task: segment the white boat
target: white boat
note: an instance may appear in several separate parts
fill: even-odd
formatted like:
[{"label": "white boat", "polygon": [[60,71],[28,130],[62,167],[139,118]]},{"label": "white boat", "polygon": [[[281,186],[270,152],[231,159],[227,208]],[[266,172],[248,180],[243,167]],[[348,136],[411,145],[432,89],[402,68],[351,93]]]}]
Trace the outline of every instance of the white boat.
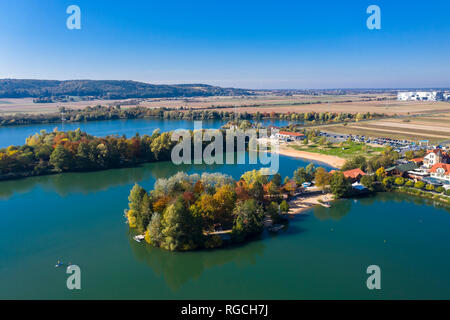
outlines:
[{"label": "white boat", "polygon": [[145,239],[145,236],[143,235],[137,235],[132,238],[136,241],[139,242],[140,242]]}]

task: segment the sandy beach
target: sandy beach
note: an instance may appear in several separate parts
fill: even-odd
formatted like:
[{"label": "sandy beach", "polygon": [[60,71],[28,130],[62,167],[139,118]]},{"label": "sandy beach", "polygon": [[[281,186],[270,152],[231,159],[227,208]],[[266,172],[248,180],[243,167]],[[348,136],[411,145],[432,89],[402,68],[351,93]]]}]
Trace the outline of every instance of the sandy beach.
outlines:
[{"label": "sandy beach", "polygon": [[325,194],[317,194],[310,196],[306,195],[297,197],[289,201],[289,210],[288,214],[293,215],[300,214],[309,209],[315,206],[320,204],[319,200],[323,202],[329,202],[333,200],[333,195],[329,193]]},{"label": "sandy beach", "polygon": [[282,146],[280,146],[279,150],[279,154],[292,157],[296,157],[301,158],[323,162],[332,166],[336,168],[340,168],[342,167],[346,160],[340,157],[327,155],[316,153],[301,151]]}]

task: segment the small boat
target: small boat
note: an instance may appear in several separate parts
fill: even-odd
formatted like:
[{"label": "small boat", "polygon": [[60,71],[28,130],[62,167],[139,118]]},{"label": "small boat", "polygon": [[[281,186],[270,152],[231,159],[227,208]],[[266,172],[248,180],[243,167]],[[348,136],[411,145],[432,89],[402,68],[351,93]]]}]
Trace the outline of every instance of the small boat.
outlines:
[{"label": "small boat", "polygon": [[145,236],[143,235],[137,235],[132,238],[136,241],[139,242],[140,242],[145,239]]},{"label": "small boat", "polygon": [[284,226],[285,225],[275,225],[270,227],[269,226],[268,231],[273,232],[277,232],[281,230]]}]

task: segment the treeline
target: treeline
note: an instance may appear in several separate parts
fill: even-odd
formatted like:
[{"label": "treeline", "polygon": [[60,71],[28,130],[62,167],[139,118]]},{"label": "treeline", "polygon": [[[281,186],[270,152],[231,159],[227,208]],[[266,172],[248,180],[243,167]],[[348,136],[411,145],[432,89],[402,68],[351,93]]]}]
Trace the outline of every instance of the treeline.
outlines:
[{"label": "treeline", "polygon": [[183,97],[237,95],[248,95],[252,94],[248,90],[231,88],[225,88],[202,84],[157,85],[134,81],[112,80],[69,80],[65,81],[49,80],[15,79],[0,79],[0,98],[18,98],[31,97],[40,99],[44,99],[48,98],[57,100],[59,96],[80,97],[84,97],[88,96],[103,99],[153,98],[164,97]]},{"label": "treeline", "polygon": [[[141,136],[137,133],[134,137],[116,136],[97,137],[89,135],[79,129],[72,131],[63,132],[56,129],[52,132],[42,131],[27,138],[25,144],[21,146],[11,146],[0,149],[0,180],[11,179],[64,172],[91,171],[135,166],[141,163],[171,160],[172,150],[179,142],[183,142],[184,137],[177,137],[178,141],[172,141],[172,132],[162,132],[156,130],[150,135]],[[222,157],[216,151],[215,147],[221,148],[209,136],[205,137],[207,130],[203,129],[200,136],[189,129],[189,145],[183,144],[176,155],[186,160],[184,153],[186,148],[193,150],[196,137],[201,141],[201,154],[206,157]],[[228,150],[226,138],[226,130],[221,129],[220,133],[223,137],[221,149],[225,151],[236,151],[239,146],[238,139],[234,137],[234,150]],[[245,150],[248,150],[249,136],[243,140]],[[210,143],[213,147],[206,156],[203,152]],[[194,160],[195,153],[191,151],[191,160]]]},{"label": "treeline", "polygon": [[26,139],[26,144],[19,146],[11,146],[0,149],[0,179],[10,179],[70,171],[89,171],[132,166],[139,163],[170,160],[171,151],[176,142],[171,142],[171,132],[162,133],[155,131],[152,135],[136,136],[128,139],[124,136],[110,136],[101,138],[92,136],[79,130],[63,132],[59,131],[48,132],[44,130]]},{"label": "treeline", "polygon": [[230,111],[200,110],[187,109],[179,110],[167,108],[148,108],[142,107],[122,108],[119,106],[95,106],[82,109],[72,109],[60,108],[59,113],[37,114],[24,114],[6,115],[0,117],[0,126],[27,124],[32,124],[66,122],[98,121],[101,120],[134,119],[181,120],[221,120],[225,121],[236,120],[251,120],[256,121],[265,119],[284,120],[309,124],[321,124],[347,122],[365,120],[384,117],[385,115],[381,114],[363,113],[352,114],[352,113],[315,112],[295,113],[258,112],[252,113],[245,112],[236,114]]},{"label": "treeline", "polygon": [[276,174],[270,179],[259,171],[253,170],[243,174],[239,181],[235,181],[228,175],[217,173],[211,174],[207,173],[190,175],[181,172],[169,178],[157,180],[153,189],[149,193],[137,184],[132,188],[129,197],[129,208],[125,212],[130,228],[136,228],[139,233],[145,234],[145,241],[153,246],[172,251],[184,251],[202,248],[213,248],[222,246],[224,242],[222,238],[216,231],[231,231],[231,241],[240,242],[260,233],[263,229],[265,218],[270,219],[275,223],[281,220],[281,214],[290,210],[283,196],[290,192],[290,179],[283,185],[280,174]]}]

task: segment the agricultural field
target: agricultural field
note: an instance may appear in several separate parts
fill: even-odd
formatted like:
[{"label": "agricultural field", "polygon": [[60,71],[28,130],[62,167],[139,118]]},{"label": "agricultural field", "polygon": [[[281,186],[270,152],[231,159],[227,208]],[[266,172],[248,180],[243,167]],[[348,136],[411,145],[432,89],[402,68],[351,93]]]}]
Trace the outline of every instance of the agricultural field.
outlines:
[{"label": "agricultural field", "polygon": [[385,119],[353,123],[334,125],[323,126],[319,128],[326,132],[346,134],[363,135],[373,137],[382,137],[400,139],[405,139],[414,141],[421,140],[430,140],[430,142],[443,142],[450,141],[450,113],[430,113],[425,115],[415,116],[408,116]]}]

